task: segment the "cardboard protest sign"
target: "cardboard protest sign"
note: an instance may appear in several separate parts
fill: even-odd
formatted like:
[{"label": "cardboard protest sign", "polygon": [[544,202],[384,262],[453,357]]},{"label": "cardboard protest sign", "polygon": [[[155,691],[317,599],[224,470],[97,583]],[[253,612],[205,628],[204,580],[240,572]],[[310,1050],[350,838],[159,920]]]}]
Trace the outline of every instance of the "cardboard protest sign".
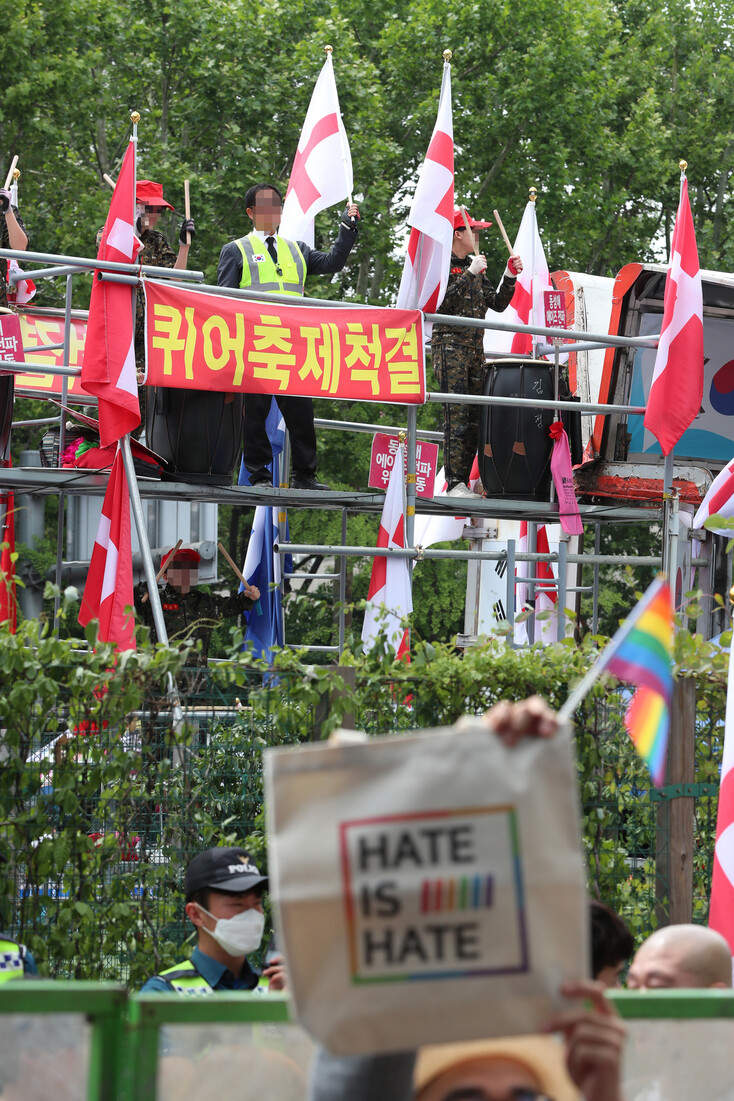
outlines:
[{"label": "cardboard protest sign", "polygon": [[573,753],[568,730],[549,740],[531,739],[508,749],[478,720],[466,719],[454,728],[367,740],[362,744],[310,746],[266,751],[265,770],[270,852],[269,867],[279,941],[285,951],[294,1003],[302,1026],[337,1055],[409,1049],[422,1044],[538,1031],[562,1003],[558,990],[563,981],[588,974],[588,924]]}]

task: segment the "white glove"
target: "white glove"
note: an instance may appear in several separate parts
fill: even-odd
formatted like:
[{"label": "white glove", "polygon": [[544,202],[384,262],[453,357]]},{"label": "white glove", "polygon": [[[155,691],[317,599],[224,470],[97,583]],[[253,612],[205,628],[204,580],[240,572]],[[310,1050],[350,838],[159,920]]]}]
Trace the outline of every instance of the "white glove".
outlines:
[{"label": "white glove", "polygon": [[473,275],[477,275],[485,271],[487,266],[485,256],[480,254],[473,257],[468,269],[469,273]]}]

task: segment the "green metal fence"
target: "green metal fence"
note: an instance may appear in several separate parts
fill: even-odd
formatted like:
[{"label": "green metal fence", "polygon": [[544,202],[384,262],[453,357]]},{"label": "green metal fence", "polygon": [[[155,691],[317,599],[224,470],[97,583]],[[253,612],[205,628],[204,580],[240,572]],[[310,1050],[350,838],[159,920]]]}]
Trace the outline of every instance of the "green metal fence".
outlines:
[{"label": "green metal fence", "polygon": [[[22,736],[0,775],[0,886],[4,899],[0,927],[30,946],[43,972],[57,978],[93,978],[128,982],[132,988],[188,952],[190,931],[183,915],[181,881],[185,862],[197,851],[218,843],[248,844],[258,862],[266,861],[262,814],[262,749],[321,737],[334,713],[334,676],[322,680],[306,667],[273,679],[254,669],[195,669],[180,678],[186,722],[180,722],[158,681],[150,677],[133,711],[121,711],[114,698],[88,696],[82,702],[66,688],[49,701],[30,700]],[[590,892],[620,910],[639,940],[670,913],[670,824],[664,812],[672,804],[692,804],[692,913],[695,920],[706,921],[720,764],[723,693],[698,690],[695,769],[689,786],[675,785],[656,793],[623,728],[624,695],[611,691],[588,702],[579,718],[577,733],[580,785]],[[428,694],[417,670],[398,685],[379,676],[357,678],[350,706],[355,726],[377,733],[449,721],[462,707],[482,711],[491,696],[489,687],[456,700],[447,693]]]},{"label": "green metal fence", "polygon": [[[276,1101],[304,1101],[312,1044],[290,1017],[288,998],[283,995],[230,994],[207,998],[126,995],[123,988],[107,984],[17,981],[0,986],[0,1095],[4,1101],[200,1101],[228,1096]],[[628,1027],[624,1068],[624,1092],[628,1101],[657,1098],[667,1101],[689,1101],[693,1098],[723,1099],[734,1096],[734,1051],[731,1042],[734,994],[731,990],[616,992],[610,996]]]}]

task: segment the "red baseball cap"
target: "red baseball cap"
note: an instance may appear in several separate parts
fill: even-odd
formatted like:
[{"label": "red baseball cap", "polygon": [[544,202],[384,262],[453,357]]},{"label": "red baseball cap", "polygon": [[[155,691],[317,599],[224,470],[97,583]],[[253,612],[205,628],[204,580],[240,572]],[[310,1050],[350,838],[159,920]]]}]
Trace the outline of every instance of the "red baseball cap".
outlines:
[{"label": "red baseball cap", "polygon": [[136,201],[147,206],[166,208],[172,210],[175,208],[163,198],[162,189],[162,185],[158,182],[147,180],[139,180],[136,185]]},{"label": "red baseball cap", "polygon": [[175,551],[170,551],[163,555],[161,561],[161,566],[166,568],[185,565],[194,566],[200,562],[200,555],[195,549],[182,547]]},{"label": "red baseball cap", "polygon": [[[487,228],[492,225],[492,222],[488,221],[475,220],[469,215],[467,210],[467,219],[471,228]],[[456,209],[454,213],[453,226],[454,229],[465,228],[465,224],[464,217],[460,209]]]}]

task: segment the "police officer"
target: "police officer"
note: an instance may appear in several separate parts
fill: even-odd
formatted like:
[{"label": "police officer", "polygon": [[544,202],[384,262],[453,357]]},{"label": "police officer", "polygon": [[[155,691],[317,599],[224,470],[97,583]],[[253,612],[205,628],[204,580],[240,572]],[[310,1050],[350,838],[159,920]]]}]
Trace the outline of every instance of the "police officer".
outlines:
[{"label": "police officer", "polygon": [[38,969],[33,956],[26,946],[11,938],[4,933],[0,933],[0,985],[12,979],[22,978],[26,975],[38,976]]},{"label": "police officer", "polygon": [[165,970],[147,980],[141,989],[141,993],[172,992],[187,994],[209,994],[222,991],[263,989],[284,990],[286,985],[285,969],[281,958],[277,957],[261,975],[246,958],[260,947],[264,929],[263,896],[269,882],[252,862],[249,853],[240,847],[211,848],[195,856],[188,865],[185,876],[186,915],[196,928],[197,942],[190,959]]},{"label": "police officer", "polygon": [[[474,220],[467,215],[468,229],[461,210],[455,210],[450,273],[444,298],[437,311],[442,314],[483,319],[488,309],[501,313],[508,306],[514,294],[517,276],[522,270],[522,261],[518,255],[511,256],[500,286],[496,292],[486,273],[486,257],[478,252],[478,229],[490,227],[491,222]],[[453,327],[439,324],[434,325],[432,335],[432,363],[441,391],[449,393],[482,395],[485,367],[482,329]],[[470,404],[446,404],[444,408],[444,463],[448,494],[474,497],[468,486],[471,469],[477,449],[479,418],[479,406]]]},{"label": "police officer", "polygon": [[[342,217],[338,236],[327,254],[310,247],[305,243],[289,241],[278,234],[283,202],[280,191],[274,185],[261,183],[251,186],[245,196],[246,211],[253,223],[253,230],[245,237],[226,244],[221,251],[217,280],[220,286],[235,288],[250,288],[282,294],[303,295],[306,275],[334,274],[342,270],[357,237],[358,208],[355,203],[349,206]],[[309,490],[328,490],[328,486],[316,479],[316,440],[312,399],[279,394],[275,396],[289,432],[292,451],[293,488]],[[272,450],[265,424],[272,400],[270,394],[247,394],[245,400],[243,457],[252,485],[272,485],[272,478],[267,468],[272,461]]]}]

